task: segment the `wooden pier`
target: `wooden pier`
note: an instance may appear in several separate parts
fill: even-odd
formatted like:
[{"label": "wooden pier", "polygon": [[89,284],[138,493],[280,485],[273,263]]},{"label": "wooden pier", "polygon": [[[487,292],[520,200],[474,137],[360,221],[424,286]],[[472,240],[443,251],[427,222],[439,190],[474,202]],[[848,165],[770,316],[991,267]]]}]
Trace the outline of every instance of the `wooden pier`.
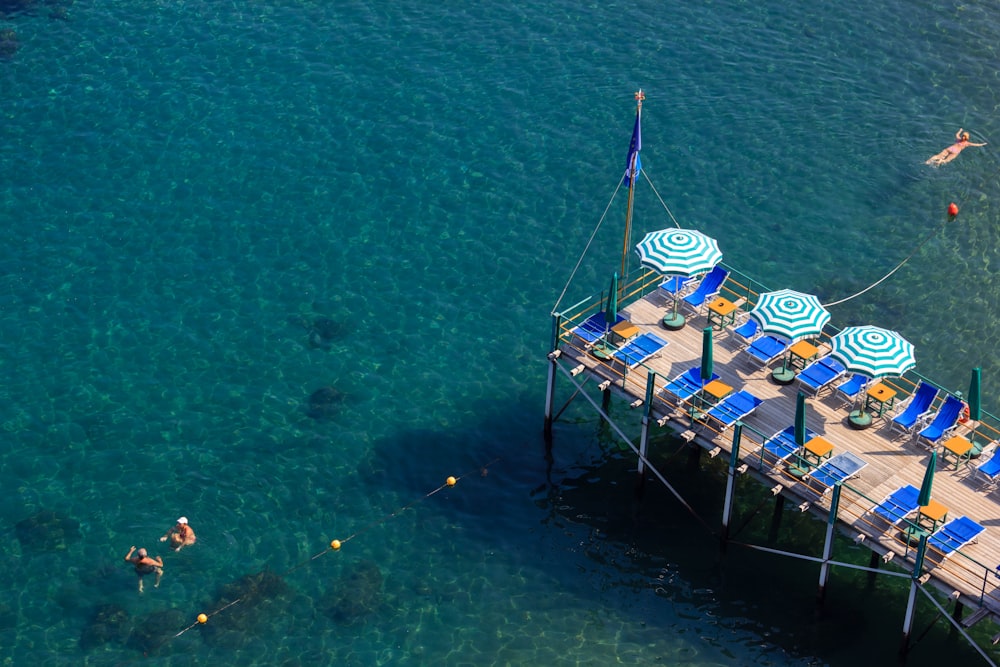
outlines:
[{"label": "wooden pier", "polygon": [[[554,316],[546,413],[548,433],[554,414],[555,380],[565,378],[597,408],[600,401],[617,394],[630,404],[643,432],[638,442],[632,442],[617,425],[615,429],[639,455],[638,469],[648,471],[670,485],[644,458],[649,433],[666,427],[713,455],[731,458],[730,475],[750,474],[775,493],[776,501],[814,513],[872,552],[871,569],[910,577],[912,585],[903,628],[905,646],[917,587],[933,586],[954,603],[952,622],[965,628],[983,618],[1000,619],[1000,518],[1000,492],[982,488],[972,473],[978,459],[958,462],[939,456],[933,484],[933,500],[947,508],[947,519],[965,516],[986,527],[978,539],[946,557],[928,545],[921,569],[913,571],[919,544],[914,535],[926,535],[934,529],[920,530],[915,516],[894,527],[872,515],[869,510],[897,488],[908,484],[920,488],[932,451],[914,442],[909,435],[889,432],[889,421],[920,379],[914,374],[884,380],[898,395],[896,406],[865,429],[857,429],[848,419],[851,408],[830,389],[807,399],[807,427],[833,445],[833,454],[850,452],[868,462],[858,476],[848,479],[835,492],[821,495],[808,486],[808,467],[800,459],[773,467],[763,464],[759,451],[765,438],[793,424],[799,383],[779,384],[772,377],[772,370],[783,365],[781,359],[763,368],[747,355],[729,323],[714,332],[714,369],[722,382],[736,390],[745,389],[764,402],[741,422],[738,456],[733,458],[734,427],[722,432],[692,417],[693,406],[668,397],[659,390],[675,376],[701,363],[704,328],[710,325],[705,310],[688,312],[687,325],[674,332],[661,324],[672,303],[657,287],[663,277],[644,268],[622,283],[619,313],[636,328],[627,334],[653,333],[669,343],[642,363],[627,368],[620,362],[594,352],[594,346],[572,331],[588,317],[604,309],[604,295],[596,295]],[[720,294],[737,305],[738,325],[763,288],[733,271]],[[985,414],[982,421],[961,423],[957,432],[974,442],[976,454],[1000,437],[996,419]],[[819,567],[821,591],[830,565],[828,545]],[[825,352],[834,328],[812,342]],[[830,521],[831,500],[836,506],[835,521]],[[611,344],[625,344],[611,335]]]}]

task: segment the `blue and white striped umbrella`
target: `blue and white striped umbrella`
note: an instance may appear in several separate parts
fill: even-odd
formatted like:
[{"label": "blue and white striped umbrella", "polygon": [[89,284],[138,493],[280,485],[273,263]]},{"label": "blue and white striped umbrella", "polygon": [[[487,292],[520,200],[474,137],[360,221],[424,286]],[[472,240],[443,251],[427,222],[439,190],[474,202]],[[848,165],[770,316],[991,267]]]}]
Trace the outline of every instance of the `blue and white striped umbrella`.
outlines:
[{"label": "blue and white striped umbrella", "polygon": [[667,229],[648,233],[636,246],[636,251],[639,255],[641,264],[662,274],[689,276],[709,271],[721,261],[722,255],[716,240],[696,230],[684,229]]},{"label": "blue and white striped umbrella", "polygon": [[831,317],[830,313],[823,307],[816,296],[802,293],[792,290],[785,289],[761,294],[756,304],[749,314],[758,324],[762,332],[776,335],[792,340],[818,336],[822,333],[824,327]]},{"label": "blue and white striped umbrella", "polygon": [[831,356],[842,363],[849,372],[856,373],[874,379],[889,376],[899,376],[913,368],[916,364],[913,345],[897,332],[874,326],[855,326],[846,328],[831,339]]}]

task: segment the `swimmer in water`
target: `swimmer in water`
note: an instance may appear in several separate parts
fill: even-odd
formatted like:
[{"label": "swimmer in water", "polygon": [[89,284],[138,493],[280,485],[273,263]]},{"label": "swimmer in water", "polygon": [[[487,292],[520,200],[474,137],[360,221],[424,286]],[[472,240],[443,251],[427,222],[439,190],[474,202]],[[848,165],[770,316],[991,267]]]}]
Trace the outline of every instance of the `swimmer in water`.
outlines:
[{"label": "swimmer in water", "polygon": [[956,158],[963,149],[969,146],[974,146],[979,147],[987,145],[986,143],[971,143],[969,133],[960,128],[956,134],[956,143],[943,150],[937,154],[928,159],[925,164],[935,166],[939,166],[948,162]]}]

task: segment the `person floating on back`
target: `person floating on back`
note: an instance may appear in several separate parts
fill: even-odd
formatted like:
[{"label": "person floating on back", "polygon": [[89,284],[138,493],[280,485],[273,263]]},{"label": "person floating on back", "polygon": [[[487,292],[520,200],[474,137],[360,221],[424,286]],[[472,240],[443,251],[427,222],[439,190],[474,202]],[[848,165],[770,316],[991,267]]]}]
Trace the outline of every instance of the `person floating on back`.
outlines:
[{"label": "person floating on back", "polygon": [[969,146],[981,147],[987,145],[986,143],[971,143],[969,133],[960,128],[956,134],[956,142],[944,150],[928,159],[925,164],[935,166],[939,166],[948,162],[956,158],[963,149]]},{"label": "person floating on back", "polygon": [[188,523],[188,518],[181,516],[177,521],[174,527],[168,530],[166,534],[160,538],[161,543],[169,539],[171,549],[175,551],[179,551],[185,546],[189,546],[194,544],[196,540],[195,533]]},{"label": "person floating on back", "polygon": [[131,546],[129,552],[124,558],[125,561],[133,564],[138,578],[138,589],[139,593],[143,593],[143,577],[147,574],[155,572],[156,575],[154,587],[159,587],[161,578],[163,573],[163,562],[161,557],[150,558],[146,549],[142,548],[137,551],[135,546]]}]

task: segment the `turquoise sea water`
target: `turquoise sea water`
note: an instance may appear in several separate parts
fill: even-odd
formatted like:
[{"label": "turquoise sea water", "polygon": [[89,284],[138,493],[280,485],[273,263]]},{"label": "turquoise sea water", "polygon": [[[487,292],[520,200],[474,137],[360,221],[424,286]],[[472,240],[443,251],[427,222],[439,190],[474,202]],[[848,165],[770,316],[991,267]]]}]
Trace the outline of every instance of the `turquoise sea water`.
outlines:
[{"label": "turquoise sea water", "polygon": [[[621,176],[639,86],[645,89],[643,166],[679,221],[718,237],[727,261],[766,283],[842,298],[881,277],[945,220],[949,200],[963,212],[881,287],[834,310],[835,324],[872,323],[898,329],[917,345],[918,371],[956,389],[981,364],[988,409],[998,408],[998,250],[998,19],[991,2],[857,2],[536,3],[530,7],[492,3],[124,2],[93,5],[52,1],[4,16],[0,30],[14,30],[21,48],[0,63],[0,267],[0,433],[0,563],[0,651],[7,664],[319,665],[449,664],[883,665],[896,655],[905,596],[899,588],[836,572],[823,613],[814,613],[815,568],[739,552],[722,559],[714,536],[653,484],[641,506],[631,500],[632,464],[588,410],[573,405],[557,425],[554,462],[544,461],[541,428],[549,312]],[[619,261],[621,208],[614,207],[565,303],[602,289]],[[676,443],[664,439],[662,467],[714,517],[723,490],[716,470],[687,471]],[[908,665],[974,664],[976,657],[938,621],[917,646]],[[164,583],[140,596],[123,555],[133,543],[165,556]],[[922,163],[950,142],[959,125],[991,144],[935,171]],[[188,516],[200,540],[176,555],[155,541],[180,514]],[[637,203],[637,234],[669,225],[651,194]],[[805,517],[784,523],[791,540],[815,546],[821,528]],[[310,394],[333,386],[340,396],[322,420],[308,416]],[[172,635],[242,594],[242,601],[176,638]],[[265,570],[271,574],[234,594],[231,583]],[[449,475],[464,475],[457,485],[420,501]],[[351,537],[340,552],[319,556],[331,539]],[[322,317],[334,323],[328,340],[312,326]],[[916,626],[921,632],[935,617],[924,608]],[[66,533],[25,524],[33,516]],[[843,558],[864,556],[840,544]]]}]

